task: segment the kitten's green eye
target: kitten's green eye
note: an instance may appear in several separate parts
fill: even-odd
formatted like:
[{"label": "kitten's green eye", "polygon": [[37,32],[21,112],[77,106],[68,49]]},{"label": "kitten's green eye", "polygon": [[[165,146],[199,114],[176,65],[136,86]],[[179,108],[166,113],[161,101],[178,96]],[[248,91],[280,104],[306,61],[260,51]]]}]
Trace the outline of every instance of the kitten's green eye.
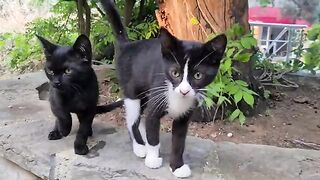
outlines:
[{"label": "kitten's green eye", "polygon": [[172,76],[176,78],[180,76],[180,73],[176,70],[172,70],[171,73]]},{"label": "kitten's green eye", "polygon": [[50,75],[54,75],[54,72],[52,70],[48,70],[47,73]]},{"label": "kitten's green eye", "polygon": [[71,74],[71,70],[70,69],[66,69],[65,72],[65,74]]},{"label": "kitten's green eye", "polygon": [[198,80],[200,80],[202,77],[202,73],[198,72],[197,71],[194,75],[194,78]]}]

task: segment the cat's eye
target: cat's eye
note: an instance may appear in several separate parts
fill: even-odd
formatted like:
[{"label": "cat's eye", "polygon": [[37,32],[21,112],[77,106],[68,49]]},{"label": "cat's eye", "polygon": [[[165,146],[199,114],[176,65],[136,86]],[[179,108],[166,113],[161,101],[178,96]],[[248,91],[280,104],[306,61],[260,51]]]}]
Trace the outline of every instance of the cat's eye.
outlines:
[{"label": "cat's eye", "polygon": [[194,75],[194,78],[198,80],[200,80],[202,77],[202,73],[198,72],[197,71]]},{"label": "cat's eye", "polygon": [[54,72],[52,70],[48,70],[47,73],[50,75],[54,75]]},{"label": "cat's eye", "polygon": [[69,69],[65,69],[65,74],[71,74],[71,70]]},{"label": "cat's eye", "polygon": [[180,73],[176,70],[172,70],[171,73],[172,76],[176,78],[180,76]]}]

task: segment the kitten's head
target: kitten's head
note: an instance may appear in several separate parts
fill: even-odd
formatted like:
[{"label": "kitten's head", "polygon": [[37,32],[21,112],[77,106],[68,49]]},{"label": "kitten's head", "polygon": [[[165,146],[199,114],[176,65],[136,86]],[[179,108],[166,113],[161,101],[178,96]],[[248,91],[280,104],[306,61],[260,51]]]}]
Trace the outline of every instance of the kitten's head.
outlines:
[{"label": "kitten's head", "polygon": [[87,73],[92,70],[91,65],[92,52],[90,40],[84,35],[80,35],[72,46],[60,46],[52,43],[42,37],[37,36],[43,46],[46,59],[44,70],[52,86],[53,87],[60,90],[65,90],[77,88],[76,86],[82,83],[87,79],[90,73]]},{"label": "kitten's head", "polygon": [[161,28],[160,32],[160,36],[161,46],[163,56],[166,66],[166,75],[167,79],[171,82],[173,90],[182,97],[194,97],[206,86],[213,81],[217,73],[219,68],[220,62],[223,57],[227,42],[227,38],[224,34],[216,36],[215,38],[205,43],[201,43],[190,41],[185,41],[179,40],[172,35],[165,29]]}]

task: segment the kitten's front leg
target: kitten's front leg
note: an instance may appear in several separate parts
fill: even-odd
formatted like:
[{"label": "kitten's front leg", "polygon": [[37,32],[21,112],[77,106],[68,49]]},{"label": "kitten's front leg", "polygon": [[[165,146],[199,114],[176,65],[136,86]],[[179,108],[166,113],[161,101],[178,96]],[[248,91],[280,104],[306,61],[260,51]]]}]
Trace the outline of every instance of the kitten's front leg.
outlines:
[{"label": "kitten's front leg", "polygon": [[79,127],[74,144],[74,149],[76,154],[83,155],[87,154],[89,151],[89,149],[87,145],[86,145],[88,137],[92,135],[92,124],[94,116],[94,113],[89,113],[85,112],[87,113],[78,113],[77,115],[80,123]]},{"label": "kitten's front leg", "polygon": [[182,118],[176,119],[173,121],[172,130],[172,150],[170,158],[170,169],[175,176],[181,178],[189,177],[191,175],[191,171],[188,165],[184,163],[183,158],[183,154],[185,146],[185,142],[188,128],[189,120],[189,115],[187,115]]},{"label": "kitten's front leg", "polygon": [[56,140],[60,139],[64,136],[68,136],[71,130],[72,126],[72,119],[70,113],[62,112],[55,112],[54,110],[53,114],[54,113],[57,119],[56,118],[54,129],[49,133],[48,138],[50,140]]},{"label": "kitten's front leg", "polygon": [[145,165],[150,168],[154,169],[155,168],[159,168],[162,164],[162,159],[163,158],[159,157],[160,143],[159,139],[160,129],[160,118],[162,117],[161,113],[157,112],[157,113],[149,113],[146,119],[146,131],[147,141],[146,145],[147,149],[147,154],[145,160]]}]

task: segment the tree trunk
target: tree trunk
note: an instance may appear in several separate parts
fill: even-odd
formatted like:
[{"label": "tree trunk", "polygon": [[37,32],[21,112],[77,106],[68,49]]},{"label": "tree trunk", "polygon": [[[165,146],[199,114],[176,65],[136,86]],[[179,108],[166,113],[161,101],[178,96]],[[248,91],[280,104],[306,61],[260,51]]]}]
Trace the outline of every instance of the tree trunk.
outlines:
[{"label": "tree trunk", "polygon": [[[156,12],[156,16],[160,26],[164,26],[173,34],[180,39],[200,41],[205,42],[211,34],[218,34],[224,32],[238,22],[243,27],[247,33],[250,32],[250,27],[248,21],[248,0],[158,0],[159,9]],[[259,81],[255,79],[252,72],[253,62],[251,59],[248,63],[235,63],[234,66],[241,72],[234,78],[241,79],[247,82],[254,91],[258,91],[259,95],[261,93],[263,98],[263,88]]]},{"label": "tree trunk", "polygon": [[133,9],[134,5],[136,0],[125,0],[124,15],[124,22],[125,26],[128,26],[131,21]]},{"label": "tree trunk", "polygon": [[139,11],[138,18],[136,19],[141,20],[142,20],[145,15],[145,0],[140,0]]},{"label": "tree trunk", "polygon": [[[84,34],[89,37],[90,36],[91,22],[91,10],[86,0],[76,0],[77,6],[77,12],[78,20],[79,32],[80,34]],[[84,19],[84,15],[85,13],[85,17]]]},{"label": "tree trunk", "polygon": [[85,0],[83,5],[85,12],[85,35],[87,35],[87,37],[90,37],[91,23],[91,10],[86,0]]}]

